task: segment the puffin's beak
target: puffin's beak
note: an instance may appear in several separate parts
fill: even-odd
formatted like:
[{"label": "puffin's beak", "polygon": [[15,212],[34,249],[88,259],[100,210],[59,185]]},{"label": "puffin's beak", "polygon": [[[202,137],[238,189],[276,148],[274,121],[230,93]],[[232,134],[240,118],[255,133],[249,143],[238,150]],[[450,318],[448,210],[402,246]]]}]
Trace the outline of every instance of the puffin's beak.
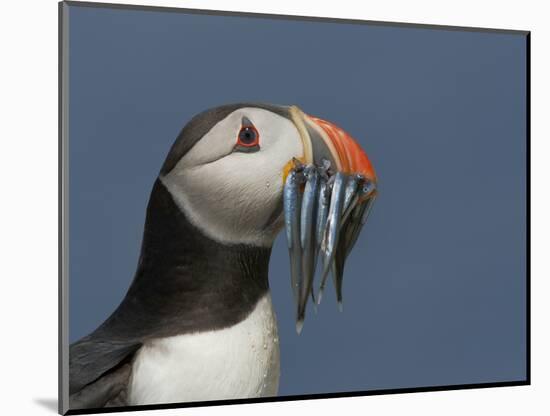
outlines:
[{"label": "puffin's beak", "polygon": [[[342,311],[342,282],[345,261],[366,221],[377,193],[377,181],[375,172],[366,154],[351,136],[332,123],[303,113],[298,107],[292,106],[290,110],[291,116],[300,133],[304,151],[303,158],[290,160],[283,172],[285,227],[291,263],[291,283],[297,307],[296,328],[299,334],[302,328],[308,299],[310,294],[315,305],[320,303],[327,276],[331,272],[335,286],[339,307]],[[319,292],[315,300],[313,285],[318,257],[321,264]]]}]

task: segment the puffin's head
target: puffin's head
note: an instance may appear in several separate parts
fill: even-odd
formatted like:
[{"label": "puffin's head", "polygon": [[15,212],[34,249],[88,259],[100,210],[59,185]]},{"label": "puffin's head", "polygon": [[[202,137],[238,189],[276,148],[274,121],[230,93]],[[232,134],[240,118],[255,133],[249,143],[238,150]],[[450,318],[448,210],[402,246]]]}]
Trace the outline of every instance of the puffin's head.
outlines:
[{"label": "puffin's head", "polygon": [[[374,171],[366,155],[355,141],[345,132],[329,122],[307,115],[295,106],[281,106],[262,104],[231,104],[206,111],[196,116],[184,127],[169,153],[160,173],[160,179],[188,219],[208,237],[224,244],[242,244],[270,247],[285,221],[292,261],[302,263],[302,259],[297,259],[296,244],[307,252],[307,236],[313,238],[312,244],[326,255],[326,267],[334,263],[338,234],[346,234],[343,228],[347,217],[360,223],[369,204],[363,202],[374,200],[376,180]],[[323,199],[326,205],[327,217],[320,227],[327,230],[322,248],[322,234],[315,244],[315,223],[322,221]],[[300,291],[301,271],[293,271],[295,294]],[[353,245],[358,233],[350,230],[346,238]],[[292,248],[293,233],[302,229],[301,244],[299,231],[296,242]],[[351,247],[344,247],[345,256]],[[307,269],[304,274],[312,274]]]},{"label": "puffin's head", "polygon": [[161,170],[160,178],[189,220],[211,238],[226,244],[245,244],[270,246],[283,225],[283,186],[293,159],[308,163],[316,162],[320,165],[323,158],[330,161],[335,171],[362,173],[375,181],[375,174],[366,156],[356,143],[344,132],[328,122],[306,115],[298,107],[258,104],[232,104],[208,110],[194,117],[183,129],[171,149]]}]

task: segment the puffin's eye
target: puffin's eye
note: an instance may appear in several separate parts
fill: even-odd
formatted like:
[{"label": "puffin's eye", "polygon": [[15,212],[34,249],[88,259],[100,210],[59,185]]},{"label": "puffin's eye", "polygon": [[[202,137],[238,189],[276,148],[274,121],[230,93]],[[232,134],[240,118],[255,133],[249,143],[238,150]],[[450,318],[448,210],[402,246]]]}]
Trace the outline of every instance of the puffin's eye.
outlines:
[{"label": "puffin's eye", "polygon": [[251,125],[242,126],[239,132],[238,136],[237,145],[245,147],[254,147],[259,145],[259,134],[255,127]]}]

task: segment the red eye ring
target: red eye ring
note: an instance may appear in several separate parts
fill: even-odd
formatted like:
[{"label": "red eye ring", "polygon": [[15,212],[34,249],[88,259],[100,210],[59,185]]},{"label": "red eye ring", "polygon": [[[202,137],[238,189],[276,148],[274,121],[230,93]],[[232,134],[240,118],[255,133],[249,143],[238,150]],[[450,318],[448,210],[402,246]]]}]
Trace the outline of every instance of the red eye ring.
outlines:
[{"label": "red eye ring", "polygon": [[243,125],[240,130],[237,137],[237,145],[244,147],[255,147],[259,145],[259,141],[260,137],[259,133],[256,128],[252,125]]}]

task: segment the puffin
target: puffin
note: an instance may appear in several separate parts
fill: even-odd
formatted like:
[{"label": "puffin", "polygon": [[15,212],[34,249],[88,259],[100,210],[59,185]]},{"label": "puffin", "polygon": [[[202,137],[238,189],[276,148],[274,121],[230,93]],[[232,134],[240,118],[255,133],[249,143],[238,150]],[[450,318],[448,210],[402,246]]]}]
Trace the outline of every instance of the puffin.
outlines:
[{"label": "puffin", "polygon": [[[134,278],[119,306],[97,329],[69,346],[69,409],[80,409],[266,397],[277,395],[280,376],[279,336],[269,288],[268,272],[271,249],[277,235],[285,229],[291,263],[291,288],[294,295],[297,332],[301,333],[308,301],[318,304],[328,276],[332,275],[340,305],[344,262],[359,234],[377,194],[377,177],[365,152],[349,134],[331,122],[306,114],[298,106],[257,103],[234,103],[206,110],[193,117],[182,129],[169,151],[152,188],[146,211],[141,250]],[[314,276],[321,278],[321,289],[315,295]]]}]

